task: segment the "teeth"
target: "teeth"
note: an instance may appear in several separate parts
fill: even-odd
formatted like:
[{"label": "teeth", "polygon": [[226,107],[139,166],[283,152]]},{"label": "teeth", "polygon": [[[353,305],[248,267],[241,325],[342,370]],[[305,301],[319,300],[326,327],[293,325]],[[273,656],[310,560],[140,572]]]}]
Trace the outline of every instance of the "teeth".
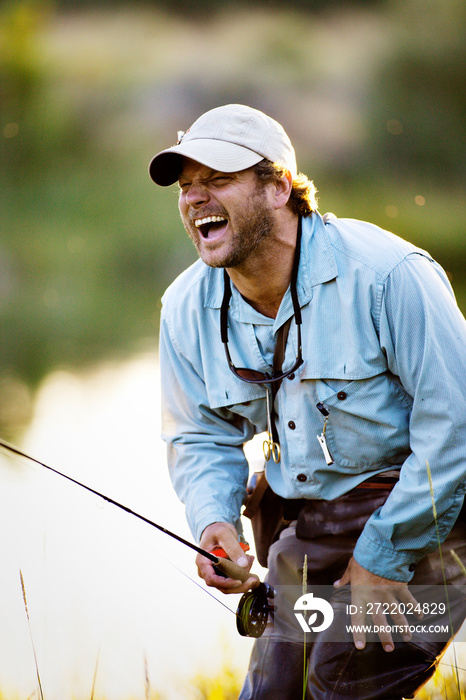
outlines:
[{"label": "teeth", "polygon": [[202,219],[198,219],[194,221],[195,227],[199,227],[203,225],[216,222],[220,222],[225,220],[225,218],[220,216],[210,216]]}]

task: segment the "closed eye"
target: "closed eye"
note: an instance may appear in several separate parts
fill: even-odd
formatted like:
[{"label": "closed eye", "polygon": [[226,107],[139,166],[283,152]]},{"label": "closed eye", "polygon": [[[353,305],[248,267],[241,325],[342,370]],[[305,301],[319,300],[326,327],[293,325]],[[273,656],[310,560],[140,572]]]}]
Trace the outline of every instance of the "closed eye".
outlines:
[{"label": "closed eye", "polygon": [[[202,186],[208,186],[211,184],[216,187],[221,187],[227,184],[232,180],[232,176],[220,174],[222,175],[213,176],[199,181]],[[193,183],[190,181],[185,181],[179,180],[179,187],[183,193],[187,193]]]},{"label": "closed eye", "polygon": [[211,179],[211,181],[217,186],[221,186],[230,182],[231,178],[227,176],[218,176]]}]

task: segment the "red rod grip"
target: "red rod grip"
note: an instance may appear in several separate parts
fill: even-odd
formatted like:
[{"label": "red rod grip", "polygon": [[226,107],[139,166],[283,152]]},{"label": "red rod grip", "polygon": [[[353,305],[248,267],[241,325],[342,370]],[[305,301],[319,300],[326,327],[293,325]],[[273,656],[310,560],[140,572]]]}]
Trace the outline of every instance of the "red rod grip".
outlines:
[{"label": "red rod grip", "polygon": [[[227,554],[226,553],[221,547],[218,547],[211,550],[211,554],[218,557],[227,558]],[[244,550],[242,551],[246,552],[250,549],[249,544],[248,544],[244,542],[240,542],[240,547]]]}]

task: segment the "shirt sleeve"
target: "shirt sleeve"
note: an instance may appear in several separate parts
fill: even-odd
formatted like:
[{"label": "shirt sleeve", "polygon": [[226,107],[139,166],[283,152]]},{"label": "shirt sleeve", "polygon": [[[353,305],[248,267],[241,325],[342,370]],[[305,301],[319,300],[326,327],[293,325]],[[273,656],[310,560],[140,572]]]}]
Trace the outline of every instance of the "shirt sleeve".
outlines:
[{"label": "shirt sleeve", "polygon": [[380,322],[380,341],[387,358],[389,370],[400,379],[402,385],[413,400],[410,422],[410,455],[402,466],[399,480],[383,507],[371,516],[355,548],[354,555],[359,564],[375,574],[397,581],[410,581],[416,564],[427,553],[435,550],[446,537],[455,523],[463,502],[466,484],[466,323],[457,306],[449,283],[443,270],[437,263],[422,255],[412,254],[394,269],[383,287]]},{"label": "shirt sleeve", "polygon": [[[160,357],[162,393],[162,423],[163,437],[167,444],[168,465],[171,479],[178,497],[185,504],[187,520],[194,537],[198,542],[205,527],[214,522],[231,522],[241,533],[240,510],[247,491],[248,465],[243,449],[243,444],[254,436],[254,428],[247,420],[234,414],[226,408],[212,409],[209,405],[204,378],[196,367],[203,366],[201,362],[190,361],[181,348],[163,315],[162,315],[160,339]],[[196,341],[191,338],[190,353],[198,353]]]}]

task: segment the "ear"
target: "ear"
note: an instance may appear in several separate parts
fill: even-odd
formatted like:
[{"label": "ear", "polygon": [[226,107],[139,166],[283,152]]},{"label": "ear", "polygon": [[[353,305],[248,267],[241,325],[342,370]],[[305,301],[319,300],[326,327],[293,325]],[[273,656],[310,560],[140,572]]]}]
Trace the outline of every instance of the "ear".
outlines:
[{"label": "ear", "polygon": [[287,204],[291,193],[292,185],[292,174],[287,170],[283,177],[274,183],[273,202],[274,208],[279,209],[284,208]]}]

